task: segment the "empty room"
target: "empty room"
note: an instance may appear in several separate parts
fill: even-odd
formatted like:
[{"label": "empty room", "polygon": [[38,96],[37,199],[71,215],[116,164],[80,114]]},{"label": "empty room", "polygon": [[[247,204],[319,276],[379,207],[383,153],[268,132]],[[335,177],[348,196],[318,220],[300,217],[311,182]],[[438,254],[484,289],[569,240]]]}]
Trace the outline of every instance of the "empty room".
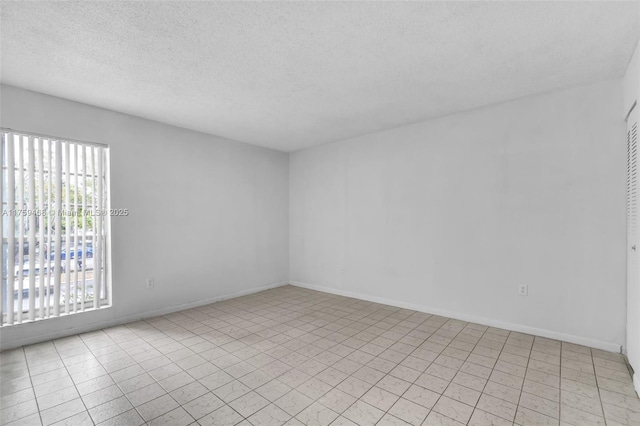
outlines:
[{"label": "empty room", "polygon": [[640,115],[640,1],[0,1],[0,197],[2,201],[0,315],[0,425],[335,426],[640,425],[640,196],[638,122]]}]

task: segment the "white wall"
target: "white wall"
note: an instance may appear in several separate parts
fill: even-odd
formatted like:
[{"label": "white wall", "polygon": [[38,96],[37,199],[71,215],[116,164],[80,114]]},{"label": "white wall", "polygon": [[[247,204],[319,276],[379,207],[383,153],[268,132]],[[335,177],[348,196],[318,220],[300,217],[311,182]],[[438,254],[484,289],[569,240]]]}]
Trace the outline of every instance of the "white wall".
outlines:
[{"label": "white wall", "polygon": [[[629,362],[634,369],[634,381],[636,389],[640,394],[640,286],[640,282],[634,282],[630,280],[627,284],[627,323],[626,350]],[[631,60],[623,81],[624,93],[624,105],[623,116],[626,116],[634,104],[640,97],[640,44],[638,44]],[[637,104],[630,119],[633,120],[640,116],[640,106]]]},{"label": "white wall", "polygon": [[[625,339],[626,300],[625,263],[625,212],[626,162],[625,125],[619,109],[623,101],[621,80],[528,98],[292,153],[290,160],[290,279],[303,285],[456,317],[619,351]],[[529,285],[529,297],[517,296],[518,284]]]},{"label": "white wall", "polygon": [[640,92],[640,41],[637,45],[624,76],[623,83],[623,95],[624,99],[623,108],[623,114],[626,115],[637,100]]},{"label": "white wall", "polygon": [[[323,289],[615,350],[625,340],[625,156],[622,81],[613,81],[524,99],[293,153],[288,167],[288,155],[12,87],[1,86],[0,123],[3,127],[111,144],[112,163],[112,206],[131,209],[130,217],[113,219],[113,266],[114,306],[106,310],[1,329],[1,349],[138,318],[291,280]],[[148,275],[156,277],[156,289],[147,291],[143,282]],[[529,284],[529,297],[517,296],[517,284]]]},{"label": "white wall", "polygon": [[[288,277],[288,154],[252,146],[74,102],[2,85],[0,123],[4,127],[62,137],[106,143],[111,146],[111,185],[112,207],[130,209],[130,216],[112,218],[113,308],[46,321],[2,328],[0,341],[3,349],[26,343],[174,310],[186,304],[196,304],[286,281]],[[156,289],[148,290],[145,286],[145,277],[155,277]]]}]

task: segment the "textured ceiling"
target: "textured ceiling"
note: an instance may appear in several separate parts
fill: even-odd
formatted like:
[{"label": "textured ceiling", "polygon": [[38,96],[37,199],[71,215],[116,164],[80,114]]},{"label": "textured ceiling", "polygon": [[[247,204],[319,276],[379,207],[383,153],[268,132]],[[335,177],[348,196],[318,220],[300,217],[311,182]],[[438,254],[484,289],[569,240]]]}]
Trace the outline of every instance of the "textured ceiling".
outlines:
[{"label": "textured ceiling", "polygon": [[291,151],[540,92],[622,77],[640,32],[640,14],[638,1],[622,2],[248,2],[117,1],[97,2],[1,2],[1,82],[20,87],[275,149]]}]

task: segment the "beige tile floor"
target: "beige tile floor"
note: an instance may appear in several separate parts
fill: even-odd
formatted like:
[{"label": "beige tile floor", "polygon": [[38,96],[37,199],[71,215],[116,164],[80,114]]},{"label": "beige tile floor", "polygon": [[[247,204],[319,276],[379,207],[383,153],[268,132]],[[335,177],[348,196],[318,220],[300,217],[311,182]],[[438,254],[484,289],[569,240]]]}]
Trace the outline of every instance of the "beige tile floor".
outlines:
[{"label": "beige tile floor", "polygon": [[640,425],[640,402],[632,387],[630,375],[621,355],[585,347],[407,310],[288,286],[164,316],[0,353],[1,424],[29,425],[213,425],[460,425]]}]

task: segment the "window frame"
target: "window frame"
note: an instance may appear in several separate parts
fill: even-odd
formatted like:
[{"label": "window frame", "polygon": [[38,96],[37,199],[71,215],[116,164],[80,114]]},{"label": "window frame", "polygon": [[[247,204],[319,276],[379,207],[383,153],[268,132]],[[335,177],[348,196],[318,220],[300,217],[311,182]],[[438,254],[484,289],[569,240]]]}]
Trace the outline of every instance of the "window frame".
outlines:
[{"label": "window frame", "polygon": [[[42,134],[1,127],[0,169],[2,220],[0,231],[2,238],[2,250],[0,257],[2,259],[0,287],[0,327],[13,326],[60,317],[99,310],[113,306],[113,296],[111,250],[111,205],[110,146],[107,144]],[[35,270],[50,270],[55,269],[52,265],[60,265],[61,272],[56,274],[59,294],[53,297],[54,302],[50,303],[53,279],[54,274],[48,273],[45,286],[38,281],[37,293],[46,287],[47,299],[46,315],[42,315],[42,307],[35,308],[36,313],[32,314],[33,307],[39,296],[35,292],[26,298],[19,297],[23,302],[21,307],[13,301],[13,315],[9,315],[9,290],[9,279],[18,279],[18,275],[22,275],[20,282],[31,275],[19,274],[13,277],[15,268],[21,269],[19,262],[16,258],[13,265],[9,265],[9,234],[10,222],[4,212],[10,209],[31,208],[36,201],[25,201],[26,188],[22,187],[21,200],[14,198],[14,206],[9,206],[6,188],[8,184],[9,165],[7,161],[7,147],[9,143],[15,144],[13,150],[22,145],[25,140],[32,145],[29,155],[34,163],[27,168],[27,162],[22,163],[23,176],[19,179],[24,180],[24,175],[28,172],[32,178],[34,171],[37,167],[39,176],[34,179],[35,185],[45,185],[46,179],[40,180],[43,174],[56,175],[55,183],[60,183],[60,191],[49,188],[47,204],[48,208],[53,206],[51,195],[55,193],[61,195],[63,187],[73,194],[74,179],[78,185],[78,176],[82,175],[85,179],[82,186],[83,190],[82,205],[85,211],[101,206],[102,215],[95,226],[97,216],[93,216],[92,226],[96,232],[101,227],[101,237],[93,231],[88,236],[86,220],[83,222],[81,234],[76,226],[72,235],[66,229],[55,242],[60,242],[60,250],[54,255],[52,236],[55,235],[55,227],[49,221],[47,235],[43,241],[38,236],[38,229],[44,225],[39,222],[35,229],[25,235],[24,227],[20,238],[19,232],[14,232],[14,246],[23,242],[21,259],[25,257],[24,252],[32,232],[36,237],[36,243],[33,253],[35,260]],[[87,300],[86,264],[88,259],[95,256],[92,250],[96,248],[96,240],[102,239],[99,265],[101,266],[99,291],[100,295],[96,301]],[[57,204],[64,203],[62,210],[80,212],[73,207],[79,207],[79,186],[75,186],[74,200],[67,205],[64,198],[70,199],[71,195],[61,196]],[[70,253],[80,254],[81,261],[76,264],[75,254],[62,260],[62,252],[66,252],[66,240],[70,235],[75,244],[69,245]],[[79,271],[82,263],[82,284],[83,297],[81,302],[77,301]],[[44,242],[46,260],[44,268],[38,263],[38,251]],[[43,168],[44,172],[40,172],[40,168],[45,162],[39,158],[45,156],[44,145],[46,140],[48,144],[49,154],[49,163]],[[90,153],[91,160],[83,160],[81,168],[79,153]],[[72,264],[76,270],[63,271],[63,266]],[[74,302],[67,302],[66,293],[74,294]],[[96,285],[95,271],[92,280],[95,300]],[[23,262],[22,269],[32,267],[33,263]],[[14,162],[15,177],[21,166]],[[90,195],[87,191],[89,179],[92,181]],[[27,289],[30,293],[33,288],[22,286],[22,294]],[[92,246],[91,256],[88,255],[88,245]],[[63,287],[65,291],[65,300],[61,300]],[[18,230],[18,220],[16,216],[14,226]],[[39,277],[34,273],[34,279],[42,279],[43,273]],[[24,299],[29,303],[30,307],[24,307]],[[28,298],[34,298],[36,301],[33,305]],[[14,288],[14,296],[21,288]],[[69,279],[75,274],[75,283]],[[64,287],[61,278],[64,274],[65,280]],[[91,204],[85,204],[91,196]],[[38,155],[33,158],[37,147]],[[53,152],[60,150],[53,158]],[[69,155],[72,149],[76,154]],[[59,157],[64,158],[64,168],[62,161]],[[50,161],[55,158],[55,165]],[[56,307],[55,300],[60,301]],[[31,219],[24,217],[25,222]],[[75,306],[72,311],[69,306]],[[77,293],[70,293],[71,289]],[[83,306],[79,310],[78,305]],[[73,163],[73,173],[71,168]],[[39,194],[35,194],[37,199]]]}]

